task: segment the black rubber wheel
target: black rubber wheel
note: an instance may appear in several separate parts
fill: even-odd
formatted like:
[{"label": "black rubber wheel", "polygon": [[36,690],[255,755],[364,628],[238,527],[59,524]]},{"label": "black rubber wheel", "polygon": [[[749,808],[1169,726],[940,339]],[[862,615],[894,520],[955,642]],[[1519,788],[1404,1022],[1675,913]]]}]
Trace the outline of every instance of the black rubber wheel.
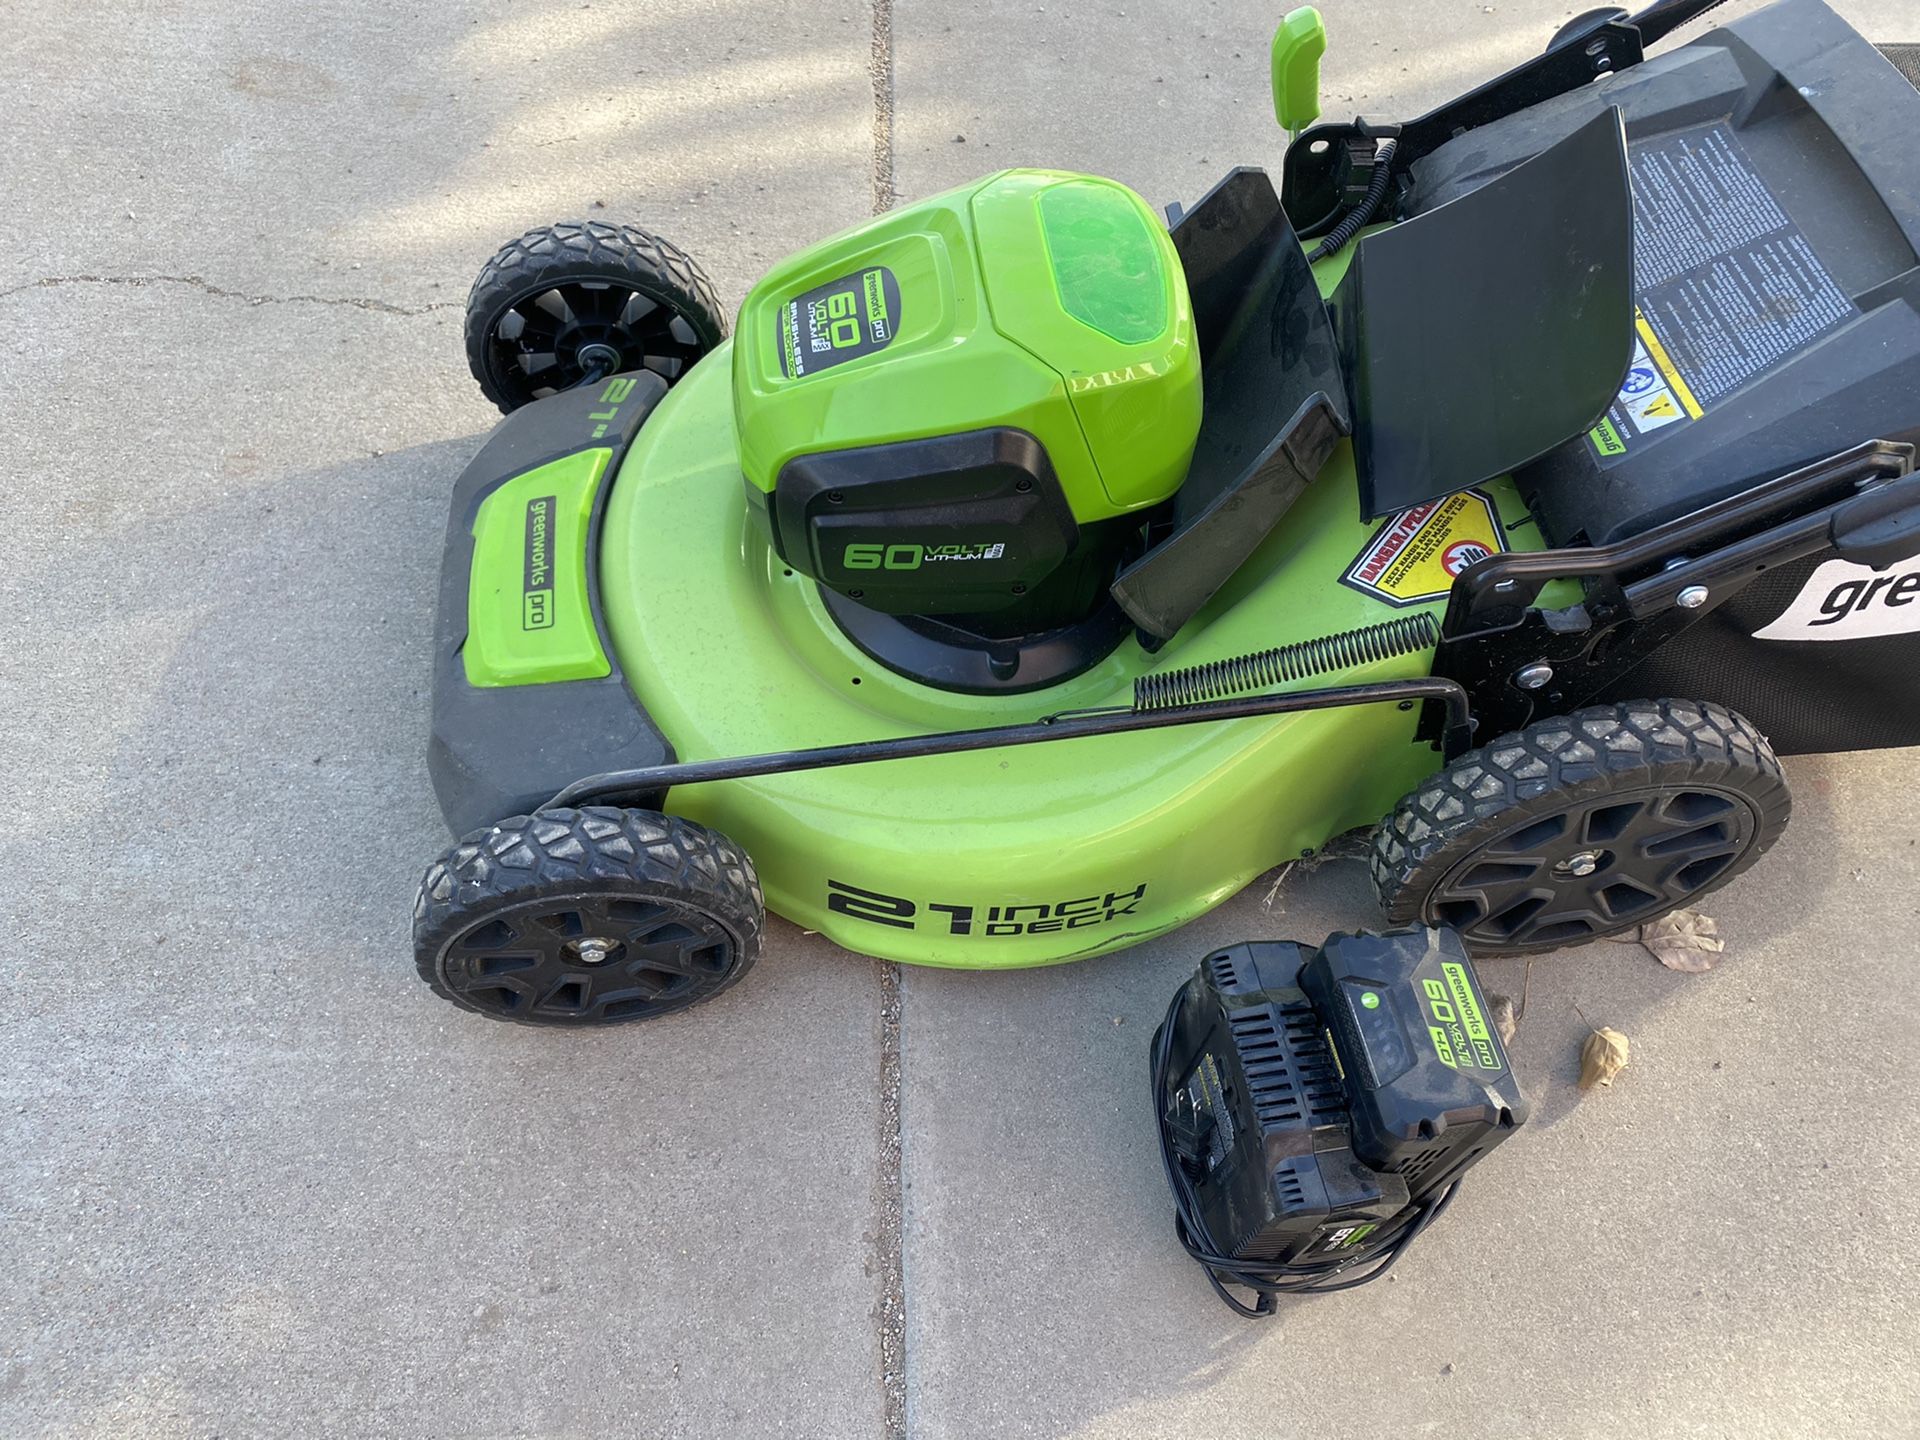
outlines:
[{"label": "black rubber wheel", "polygon": [[502,247],[482,269],[468,297],[464,337],[471,371],[486,395],[505,413],[544,397],[624,371],[649,369],[672,385],[728,334],[725,314],[704,271],[678,247],[635,226],[602,221],[575,221],[534,229]]},{"label": "black rubber wheel", "polygon": [[727,837],[689,821],[633,808],[587,807],[514,817],[468,835],[432,864],[421,882],[414,915],[415,955],[420,974],[433,989],[461,1007],[499,1019],[538,1025],[591,1026],[653,1018],[710,999],[739,980],[757,957],[766,912],[759,884],[749,857]]},{"label": "black rubber wheel", "polygon": [[1476,955],[1525,954],[1577,944],[1644,924],[1728,882],[1775,843],[1788,821],[1792,804],[1782,768],[1765,740],[1745,718],[1717,704],[1659,699],[1593,707],[1534,723],[1460,757],[1401,800],[1375,831],[1371,856],[1372,878],[1391,922],[1453,926]]}]

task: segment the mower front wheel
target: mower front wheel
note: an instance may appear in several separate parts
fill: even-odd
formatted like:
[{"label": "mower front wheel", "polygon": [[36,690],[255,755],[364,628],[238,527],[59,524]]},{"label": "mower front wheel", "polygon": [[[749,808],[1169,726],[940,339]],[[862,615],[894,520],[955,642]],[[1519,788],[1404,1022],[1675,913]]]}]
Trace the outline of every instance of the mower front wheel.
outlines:
[{"label": "mower front wheel", "polygon": [[766,913],[758,879],[746,854],[727,837],[689,821],[643,810],[591,806],[512,817],[466,836],[431,865],[421,882],[414,915],[415,954],[420,975],[435,991],[463,1008],[494,1018],[527,1024],[580,1027],[649,1019],[708,1000],[739,980],[757,956]]},{"label": "mower front wheel", "polygon": [[531,230],[502,247],[479,273],[467,301],[465,336],[469,365],[484,394],[504,412],[622,371],[648,369],[674,385],[728,333],[725,313],[706,274],[686,252],[637,226],[603,221],[570,221]]},{"label": "mower front wheel", "polygon": [[1781,836],[1792,806],[1783,770],[1766,741],[1746,718],[1717,704],[1655,699],[1599,706],[1536,722],[1460,757],[1402,799],[1375,831],[1371,877],[1392,923],[1453,926],[1476,956],[1537,953],[1626,931],[1694,901],[1746,869]]}]

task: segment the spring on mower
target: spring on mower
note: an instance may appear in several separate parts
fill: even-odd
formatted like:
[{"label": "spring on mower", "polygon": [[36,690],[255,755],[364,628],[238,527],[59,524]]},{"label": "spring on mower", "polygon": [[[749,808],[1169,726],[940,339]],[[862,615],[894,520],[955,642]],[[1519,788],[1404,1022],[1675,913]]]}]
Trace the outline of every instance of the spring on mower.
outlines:
[{"label": "spring on mower", "polygon": [[1416,652],[1436,644],[1439,629],[1432,615],[1425,612],[1251,654],[1142,677],[1134,682],[1133,710],[1148,711],[1218,699]]}]

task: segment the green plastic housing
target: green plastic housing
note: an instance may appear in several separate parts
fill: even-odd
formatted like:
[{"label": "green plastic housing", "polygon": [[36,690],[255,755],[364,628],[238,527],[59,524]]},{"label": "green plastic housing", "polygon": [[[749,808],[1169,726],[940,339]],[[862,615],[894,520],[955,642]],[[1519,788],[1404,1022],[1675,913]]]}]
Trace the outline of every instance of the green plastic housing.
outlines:
[{"label": "green plastic housing", "polygon": [[784,465],[799,456],[1001,426],[1025,429],[1043,443],[1076,519],[1084,523],[1136,511],[1167,499],[1185,478],[1203,406],[1199,352],[1183,271],[1165,228],[1141,198],[1111,180],[1061,172],[1013,169],[903,208],[790,257],[761,280],[742,306],[733,353],[732,385],[740,464],[749,485],[770,493]]},{"label": "green plastic housing", "polygon": [[611,673],[591,613],[585,550],[595,499],[613,450],[597,448],[568,454],[518,476],[489,494],[475,516],[468,602],[468,630],[461,652],[467,683],[482,688],[596,678]]}]

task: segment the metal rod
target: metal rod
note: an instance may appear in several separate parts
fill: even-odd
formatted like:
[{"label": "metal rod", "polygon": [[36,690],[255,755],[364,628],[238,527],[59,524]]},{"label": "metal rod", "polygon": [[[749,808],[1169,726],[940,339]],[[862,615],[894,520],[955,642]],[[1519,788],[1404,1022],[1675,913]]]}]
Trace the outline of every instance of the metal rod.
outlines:
[{"label": "metal rod", "polygon": [[1439,701],[1447,712],[1444,747],[1449,758],[1466,746],[1472,726],[1465,688],[1448,679],[1423,678],[1236,698],[1152,711],[1119,710],[1065,716],[1022,724],[910,736],[734,758],[688,762],[601,773],[583,778],[562,789],[542,809],[565,807],[632,794],[657,794],[676,786],[1041,743],[1092,736],[1378,703]]}]

